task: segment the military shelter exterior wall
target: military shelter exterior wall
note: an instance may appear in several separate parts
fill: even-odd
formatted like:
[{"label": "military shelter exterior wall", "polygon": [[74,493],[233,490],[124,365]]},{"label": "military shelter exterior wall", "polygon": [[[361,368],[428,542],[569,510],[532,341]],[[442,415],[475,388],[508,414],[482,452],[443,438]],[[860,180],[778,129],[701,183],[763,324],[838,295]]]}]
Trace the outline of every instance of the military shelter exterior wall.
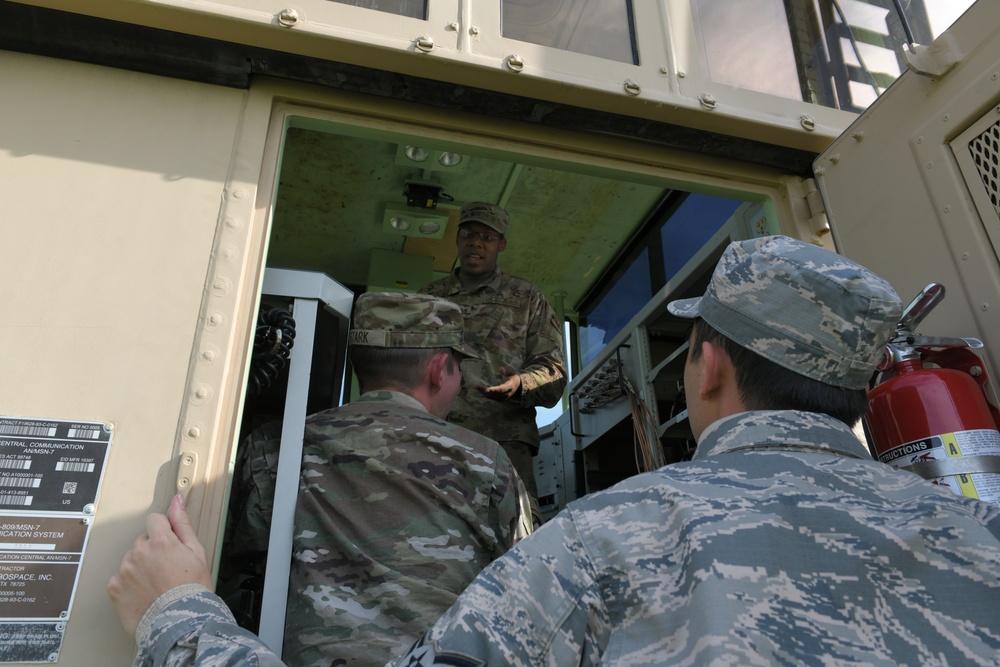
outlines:
[{"label": "military shelter exterior wall", "polygon": [[996,362],[1000,344],[1000,268],[995,231],[1000,223],[995,209],[979,213],[971,195],[985,187],[963,176],[952,143],[968,159],[968,141],[959,137],[980,120],[1000,121],[1000,4],[979,1],[935,43],[932,51],[944,67],[953,58],[958,64],[939,74],[908,71],[880,98],[815,162],[816,179],[825,198],[838,250],[887,277],[907,303],[929,282],[943,283],[947,295],[922,323],[919,333],[931,336],[979,337],[986,344],[985,355],[994,388],[1000,372]]},{"label": "military shelter exterior wall", "polygon": [[[3,315],[0,319],[0,411],[3,415],[111,422],[116,429],[59,662],[77,665],[124,665],[130,663],[133,645],[118,624],[104,587],[150,511],[163,511],[177,484],[177,452],[186,450],[210,452],[211,413],[219,395],[237,393],[206,382],[192,393],[192,355],[202,340],[224,383],[242,383],[240,368],[228,373],[224,350],[210,341],[211,326],[228,336],[246,249],[238,246],[251,217],[261,155],[234,153],[242,123],[247,123],[246,92],[70,62],[0,51],[0,78],[4,88],[0,131],[0,206],[3,222],[3,260],[0,264]],[[198,427],[184,423],[193,417],[204,421],[201,442],[183,442]],[[216,275],[227,257],[237,266],[236,279]],[[246,189],[234,182],[244,171],[253,177]],[[188,407],[201,399],[209,418]]]},{"label": "military shelter exterior wall", "polygon": [[60,662],[83,665],[125,665],[131,660],[132,644],[115,619],[104,586],[151,511],[163,511],[172,493],[185,490],[198,534],[213,557],[224,520],[226,491],[262,267],[284,126],[294,117],[369,127],[378,132],[418,133],[586,163],[589,167],[628,171],[643,180],[723,191],[739,191],[768,205],[780,230],[823,243],[811,226],[802,180],[772,168],[672,151],[644,143],[532,126],[274,80],[258,79],[246,91],[66,61],[0,51],[4,123],[0,129],[0,202],[4,221],[5,261],[0,264],[4,316],[0,323],[0,345],[12,352],[0,357],[0,415],[103,421],[115,425],[114,439]]}]

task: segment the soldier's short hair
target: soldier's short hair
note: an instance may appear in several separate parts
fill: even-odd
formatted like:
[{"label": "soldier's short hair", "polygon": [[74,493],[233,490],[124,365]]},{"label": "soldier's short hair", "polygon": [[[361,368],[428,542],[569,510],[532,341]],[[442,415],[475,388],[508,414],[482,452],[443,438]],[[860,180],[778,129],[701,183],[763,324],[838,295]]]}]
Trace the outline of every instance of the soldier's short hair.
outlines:
[{"label": "soldier's short hair", "polygon": [[404,390],[416,388],[422,382],[424,370],[434,356],[441,353],[449,354],[446,367],[449,372],[454,372],[456,368],[453,351],[449,348],[395,348],[352,346],[350,350],[351,363],[358,380],[361,393],[382,389],[391,389]]},{"label": "soldier's short hair", "polygon": [[827,384],[800,374],[777,364],[736,343],[699,318],[694,321],[692,344],[689,354],[693,360],[701,357],[701,342],[709,342],[721,348],[731,360],[741,402],[749,410],[798,410],[826,414],[850,426],[856,424],[867,409],[867,392],[863,389],[848,389]]}]

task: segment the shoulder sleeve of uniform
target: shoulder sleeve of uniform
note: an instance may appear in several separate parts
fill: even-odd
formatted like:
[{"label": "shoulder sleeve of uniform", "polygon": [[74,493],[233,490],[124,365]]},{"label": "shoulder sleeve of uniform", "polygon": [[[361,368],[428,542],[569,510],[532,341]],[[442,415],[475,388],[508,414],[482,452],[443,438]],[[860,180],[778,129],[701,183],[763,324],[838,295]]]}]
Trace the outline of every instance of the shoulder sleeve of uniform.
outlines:
[{"label": "shoulder sleeve of uniform", "polygon": [[494,466],[495,476],[492,492],[496,520],[493,528],[497,536],[496,548],[492,558],[498,558],[508,551],[512,546],[529,535],[533,530],[533,522],[530,497],[513,464],[504,450],[497,444],[493,443],[495,454]]},{"label": "shoulder sleeve of uniform", "polygon": [[211,667],[237,664],[252,667],[278,667],[284,664],[255,635],[239,627],[223,601],[202,586],[189,585],[175,588],[161,596],[143,618],[136,636],[138,651],[134,665],[144,667],[178,667],[182,666]]},{"label": "shoulder sleeve of uniform", "polygon": [[391,664],[401,667],[415,665],[470,665],[504,664],[513,666],[599,664],[611,630],[610,617],[599,588],[595,569],[581,542],[570,514],[563,512],[482,572],[427,634],[408,653]]},{"label": "shoulder sleeve of uniform", "polygon": [[526,406],[537,406],[552,407],[561,399],[566,383],[565,361],[562,326],[555,311],[539,288],[531,286],[529,305],[530,311],[525,343],[525,363],[519,374],[521,378],[521,403]]},{"label": "shoulder sleeve of uniform", "polygon": [[246,560],[266,551],[269,535],[282,424],[279,419],[256,427],[241,443],[235,466],[236,481],[232,492],[225,544],[227,557]]}]

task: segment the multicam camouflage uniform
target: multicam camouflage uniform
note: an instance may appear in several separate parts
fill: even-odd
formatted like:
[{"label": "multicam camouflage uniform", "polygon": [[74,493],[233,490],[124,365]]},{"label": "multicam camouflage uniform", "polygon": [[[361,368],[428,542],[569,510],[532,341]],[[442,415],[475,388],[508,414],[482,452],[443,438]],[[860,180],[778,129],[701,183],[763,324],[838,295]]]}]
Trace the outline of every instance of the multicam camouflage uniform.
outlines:
[{"label": "multicam camouflage uniform", "polygon": [[716,422],[704,433],[693,460],[638,476],[574,503],[482,573],[424,639],[393,665],[553,665],[845,665],[997,665],[1000,653],[1000,507],[952,495],[915,476],[874,461],[846,425],[824,415],[796,411],[744,412]]},{"label": "multicam camouflage uniform", "polygon": [[[378,390],[365,393],[355,402],[308,417],[305,427],[283,655],[290,665],[382,665],[412,644],[452,603],[479,571],[531,530],[526,492],[508,457],[496,442],[432,415],[420,401],[401,391]],[[138,665],[282,664],[252,635],[240,629],[220,598],[200,587],[185,586],[165,594],[145,615],[137,631]],[[451,348],[461,355],[475,354],[462,344],[462,314],[457,305],[429,295],[367,293],[358,299],[350,339],[353,346],[392,348]],[[252,483],[268,487],[272,482],[266,455],[270,448],[259,437],[250,460],[262,464]],[[270,498],[266,492],[249,497],[251,507],[267,512]],[[266,531],[269,516],[239,525]],[[254,551],[257,541],[243,535],[235,543]]]},{"label": "multicam camouflage uniform", "polygon": [[[552,407],[559,401],[566,383],[561,324],[541,290],[525,280],[505,274],[498,268],[489,280],[469,290],[463,288],[457,276],[458,268],[449,276],[424,287],[421,292],[443,297],[459,305],[464,313],[465,343],[480,355],[483,359],[464,359],[461,366],[463,379],[462,389],[447,419],[500,442],[513,441],[525,443],[536,453],[539,446],[539,435],[535,420],[535,406]],[[521,389],[519,398],[508,400],[488,398],[476,389],[477,385],[494,386],[504,382],[499,370],[503,367],[513,368],[520,374]]]},{"label": "multicam camouflage uniform", "polygon": [[508,459],[496,443],[428,414],[416,400],[399,392],[377,391],[340,408],[315,415],[307,421],[299,495],[297,501],[290,590],[283,657],[290,665],[381,665],[404,650],[446,610],[483,567],[507,551],[514,542],[520,518],[517,491],[519,483]]},{"label": "multicam camouflage uniform", "polygon": [[[267,552],[274,498],[281,438],[282,420],[273,420],[262,423],[251,431],[240,444],[234,467],[235,473],[222,557],[232,562],[232,566],[243,571],[262,575]],[[252,560],[253,568],[248,566]]]},{"label": "multicam camouflage uniform", "polygon": [[[403,393],[376,390],[345,406],[313,415],[307,420],[296,518],[283,658],[290,665],[382,665],[405,650],[450,606],[478,572],[524,535],[518,498],[524,491],[508,458],[495,442],[428,414],[420,403]],[[230,649],[244,656],[255,651],[266,653],[264,646],[247,647],[254,635],[239,631],[224,605],[206,592],[171,603],[156,619],[146,636],[142,627],[136,634],[141,653],[136,665],[251,664],[224,661],[226,643],[199,635],[210,627],[236,639]]]}]

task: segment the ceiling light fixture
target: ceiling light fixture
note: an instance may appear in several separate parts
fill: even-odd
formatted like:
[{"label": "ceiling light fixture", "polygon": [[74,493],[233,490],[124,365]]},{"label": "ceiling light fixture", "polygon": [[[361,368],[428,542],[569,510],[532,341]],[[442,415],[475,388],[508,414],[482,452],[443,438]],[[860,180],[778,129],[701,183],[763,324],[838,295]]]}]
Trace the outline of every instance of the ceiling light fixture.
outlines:
[{"label": "ceiling light fixture", "polygon": [[442,239],[449,221],[449,216],[452,210],[435,210],[422,208],[406,207],[398,203],[386,202],[383,209],[382,224],[382,231],[391,234],[400,234],[411,237]]},{"label": "ceiling light fixture", "polygon": [[470,161],[469,156],[450,150],[438,149],[412,144],[397,144],[395,153],[394,164],[404,167],[415,167],[428,172],[440,172],[463,173]]},{"label": "ceiling light fixture", "polygon": [[416,162],[423,162],[427,160],[429,156],[429,152],[425,149],[419,146],[407,145],[404,149],[404,153],[409,160]]},{"label": "ceiling light fixture", "polygon": [[446,152],[441,152],[437,159],[438,163],[446,167],[452,167],[456,166],[462,162],[463,157],[460,153]]},{"label": "ceiling light fixture", "polygon": [[410,222],[406,218],[399,216],[391,216],[389,219],[389,223],[392,228],[401,231],[407,231],[411,226]]}]

